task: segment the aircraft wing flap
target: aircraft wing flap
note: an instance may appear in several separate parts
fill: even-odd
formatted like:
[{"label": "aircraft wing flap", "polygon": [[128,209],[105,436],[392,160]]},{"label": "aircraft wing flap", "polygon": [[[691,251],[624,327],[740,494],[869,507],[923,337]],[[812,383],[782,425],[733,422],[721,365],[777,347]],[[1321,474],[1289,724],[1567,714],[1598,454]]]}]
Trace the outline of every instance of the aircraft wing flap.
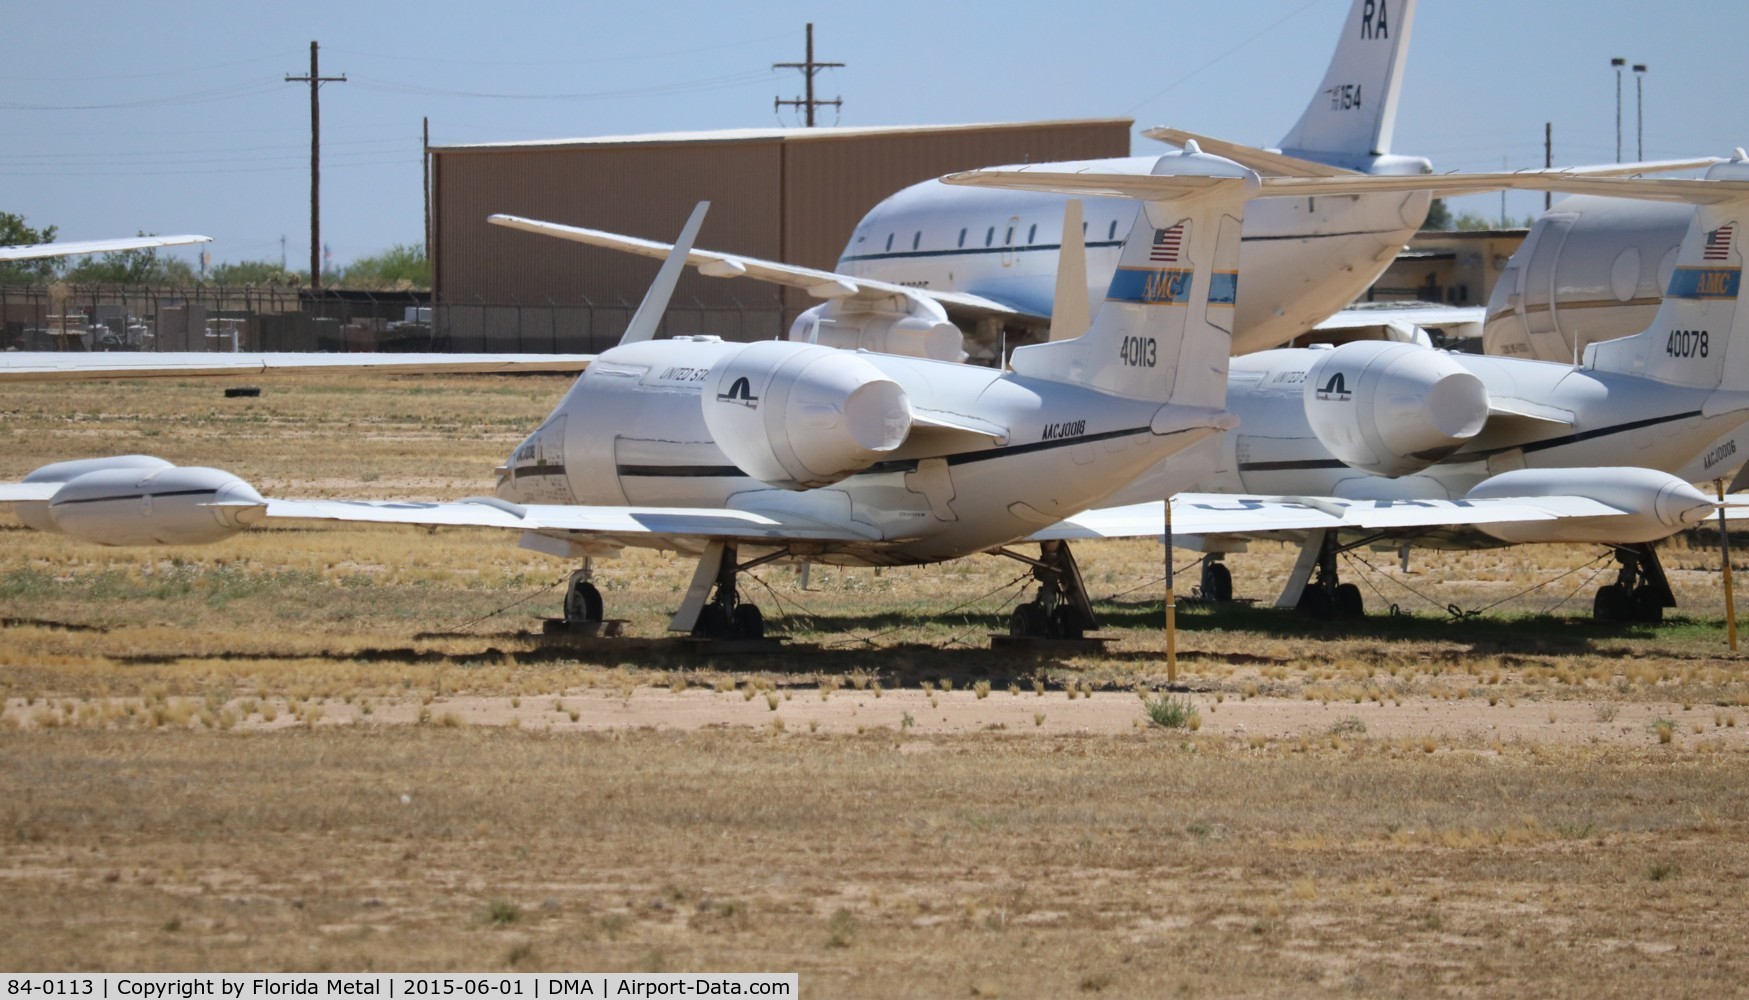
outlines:
[{"label": "aircraft wing flap", "polygon": [[[991,298],[970,293],[934,291],[844,275],[839,273],[741,255],[696,249],[689,252],[687,262],[702,274],[717,277],[744,277],[797,289],[820,299],[910,297],[928,298],[951,307],[998,315],[1013,316],[1031,314]],[[488,221],[501,226],[658,259],[665,258],[672,248],[670,244],[593,229],[499,214],[490,216]]]},{"label": "aircraft wing flap", "polygon": [[365,370],[390,374],[550,372],[579,372],[586,368],[596,355],[574,354],[333,353],[306,352],[230,353],[202,352],[67,352],[0,352],[0,382],[63,381],[160,377],[239,377],[263,375],[327,373]]},{"label": "aircraft wing flap", "polygon": [[715,538],[759,538],[818,541],[868,541],[872,536],[846,525],[827,524],[790,513],[710,508],[654,508],[623,506],[517,505],[488,499],[447,502],[404,502],[348,500],[267,500],[267,518],[409,524],[436,527],[471,526],[550,532],[575,532],[620,537],[669,536]]},{"label": "aircraft wing flap", "polygon": [[[1391,530],[1618,515],[1624,511],[1582,496],[1555,496],[1462,500],[1354,500],[1335,498],[1301,498],[1185,493],[1174,497],[1173,528],[1175,535],[1261,535],[1322,529]],[[1029,537],[1035,541],[1162,536],[1164,528],[1160,502],[1084,511]]]}]

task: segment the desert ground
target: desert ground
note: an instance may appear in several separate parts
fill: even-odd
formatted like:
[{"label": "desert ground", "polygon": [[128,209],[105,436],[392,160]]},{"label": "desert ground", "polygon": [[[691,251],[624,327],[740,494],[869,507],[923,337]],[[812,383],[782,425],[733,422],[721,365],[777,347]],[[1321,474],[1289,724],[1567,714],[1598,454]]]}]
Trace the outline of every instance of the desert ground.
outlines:
[{"label": "desert ground", "polygon": [[[204,549],[105,549],[28,531],[0,510],[0,966],[9,970],[797,970],[806,996],[1716,994],[1740,991],[1749,972],[1747,663],[1726,647],[1715,532],[1673,538],[1664,556],[1681,605],[1661,627],[1591,623],[1590,593],[1612,570],[1602,550],[1558,545],[1459,553],[1362,551],[1343,567],[1375,612],[1366,622],[1316,623],[1268,607],[1295,553],[1267,544],[1229,559],[1243,604],[1181,608],[1178,680],[1169,683],[1163,652],[1160,546],[1144,541],[1077,548],[1101,615],[1105,652],[1037,655],[988,648],[1029,581],[1021,564],[989,555],[937,567],[883,570],[762,568],[750,589],[785,642],[780,652],[718,657],[661,638],[692,567],[668,554],[638,551],[598,564],[598,580],[630,640],[543,637],[569,567],[489,531],[319,526],[261,529]],[[222,380],[9,387],[0,398],[0,481],[58,459],[137,452],[231,469],[271,495],[451,499],[490,491],[491,470],[563,394],[561,377],[264,379],[259,399],[224,399]],[[1182,593],[1195,581],[1194,553],[1178,552]]]}]

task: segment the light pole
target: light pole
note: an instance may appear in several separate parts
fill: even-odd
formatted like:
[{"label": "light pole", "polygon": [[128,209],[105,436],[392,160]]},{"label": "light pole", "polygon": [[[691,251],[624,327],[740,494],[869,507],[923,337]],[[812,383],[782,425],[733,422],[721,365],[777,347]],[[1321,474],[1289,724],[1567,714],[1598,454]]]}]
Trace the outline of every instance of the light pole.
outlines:
[{"label": "light pole", "polygon": [[1647,64],[1633,64],[1632,69],[1636,76],[1636,115],[1637,137],[1637,160],[1644,162],[1643,137],[1643,81],[1647,68]]},{"label": "light pole", "polygon": [[1620,57],[1610,59],[1610,65],[1615,69],[1616,83],[1616,163],[1622,162],[1622,109],[1621,100],[1622,70],[1626,63],[1625,59]]}]

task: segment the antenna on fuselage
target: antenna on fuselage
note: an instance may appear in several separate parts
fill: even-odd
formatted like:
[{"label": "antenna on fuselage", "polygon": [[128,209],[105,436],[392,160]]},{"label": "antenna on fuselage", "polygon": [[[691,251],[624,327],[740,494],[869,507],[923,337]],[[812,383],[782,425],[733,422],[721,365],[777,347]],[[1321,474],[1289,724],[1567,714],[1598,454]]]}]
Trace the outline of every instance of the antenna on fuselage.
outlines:
[{"label": "antenna on fuselage", "polygon": [[710,203],[702,200],[695,208],[639,306],[620,341],[621,345],[654,339],[656,333],[673,293],[679,277],[685,267],[694,242]]}]

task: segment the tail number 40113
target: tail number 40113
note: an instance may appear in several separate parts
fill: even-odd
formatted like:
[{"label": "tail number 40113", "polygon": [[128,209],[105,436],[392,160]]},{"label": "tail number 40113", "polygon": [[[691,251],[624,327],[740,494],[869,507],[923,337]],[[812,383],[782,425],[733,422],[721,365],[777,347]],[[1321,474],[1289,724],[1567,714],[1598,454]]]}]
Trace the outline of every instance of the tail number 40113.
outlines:
[{"label": "tail number 40113", "polygon": [[1154,338],[1146,337],[1124,336],[1120,342],[1120,358],[1125,366],[1151,368],[1156,366],[1157,356],[1157,344]]}]

